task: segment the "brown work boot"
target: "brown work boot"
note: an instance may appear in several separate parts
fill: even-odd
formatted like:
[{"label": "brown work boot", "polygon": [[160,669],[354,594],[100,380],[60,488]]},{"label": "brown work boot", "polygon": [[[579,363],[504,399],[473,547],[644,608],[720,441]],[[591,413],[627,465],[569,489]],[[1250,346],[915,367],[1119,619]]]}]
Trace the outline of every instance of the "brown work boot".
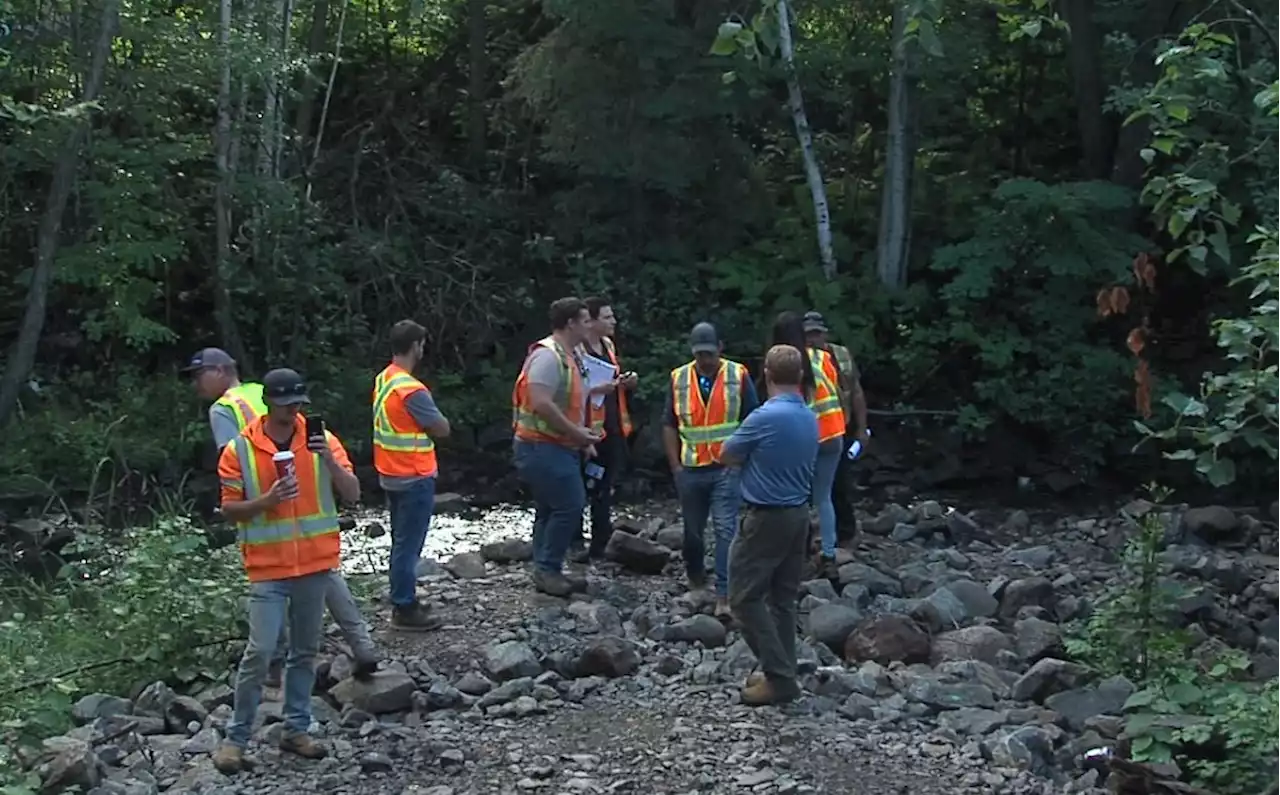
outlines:
[{"label": "brown work boot", "polygon": [[553,596],[565,598],[570,596],[575,590],[573,583],[561,573],[545,571],[540,569],[535,569],[532,575],[533,583],[537,591]]},{"label": "brown work boot", "polygon": [[354,661],[352,673],[353,677],[359,680],[366,680],[371,678],[378,669],[379,659],[375,656],[364,657],[359,655]]},{"label": "brown work boot", "polygon": [[727,597],[717,597],[715,601],[714,610],[714,617],[724,623],[729,623],[732,619],[732,612]]},{"label": "brown work boot", "polygon": [[748,683],[743,687],[740,693],[741,703],[748,706],[761,706],[785,703],[795,700],[799,695],[799,687],[792,681],[788,686],[762,677],[752,682],[748,678]]},{"label": "brown work boot", "polygon": [[315,740],[308,734],[299,733],[282,736],[279,746],[281,750],[292,753],[307,759],[317,760],[325,758],[329,750],[323,745]]},{"label": "brown work boot", "polygon": [[241,771],[246,767],[242,748],[233,744],[223,742],[212,755],[212,763],[216,770],[226,775],[233,775]]},{"label": "brown work boot", "polygon": [[393,607],[391,622],[392,628],[399,631],[424,632],[440,628],[444,623],[443,619],[431,614],[429,609],[417,602],[406,605]]}]

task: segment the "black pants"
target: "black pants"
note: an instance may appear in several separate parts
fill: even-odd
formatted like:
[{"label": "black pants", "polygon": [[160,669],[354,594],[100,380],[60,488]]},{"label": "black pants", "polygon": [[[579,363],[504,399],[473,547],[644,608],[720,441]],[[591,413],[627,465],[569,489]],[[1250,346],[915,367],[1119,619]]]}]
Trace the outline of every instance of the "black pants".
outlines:
[{"label": "black pants", "polygon": [[[626,441],[622,434],[610,432],[596,447],[597,455],[594,461],[604,468],[604,476],[587,492],[590,509],[591,533],[589,552],[594,556],[602,555],[613,530],[611,518],[614,486],[626,460]],[[583,534],[580,530],[573,546],[581,548],[584,544]]]},{"label": "black pants", "polygon": [[847,452],[856,437],[851,433],[846,433],[844,453],[838,466],[832,492],[832,498],[836,514],[837,541],[846,541],[855,537],[857,532],[857,521],[855,509],[856,495],[856,462],[848,459]]}]

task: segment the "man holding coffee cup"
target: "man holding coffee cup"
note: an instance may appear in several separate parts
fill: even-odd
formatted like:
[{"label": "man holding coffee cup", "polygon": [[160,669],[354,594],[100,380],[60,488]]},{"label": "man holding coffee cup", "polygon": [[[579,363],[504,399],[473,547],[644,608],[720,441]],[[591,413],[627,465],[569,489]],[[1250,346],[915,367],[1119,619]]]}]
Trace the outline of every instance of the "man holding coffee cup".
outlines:
[{"label": "man holding coffee cup", "polygon": [[345,450],[337,437],[318,426],[310,436],[300,407],[310,403],[305,383],[294,370],[276,369],[263,378],[267,414],[251,422],[220,454],[219,471],[223,515],[238,526],[243,563],[250,583],[249,610],[250,636],[236,675],[233,717],[227,727],[226,740],[212,757],[215,768],[228,775],[244,767],[243,753],[251,734],[271,659],[284,627],[289,626],[289,647],[283,697],[284,732],[279,747],[309,759],[323,758],[328,750],[310,737],[311,694],[315,678],[314,659],[319,647],[326,598],[340,561],[341,546],[335,495],[352,503],[360,498],[360,486]]}]

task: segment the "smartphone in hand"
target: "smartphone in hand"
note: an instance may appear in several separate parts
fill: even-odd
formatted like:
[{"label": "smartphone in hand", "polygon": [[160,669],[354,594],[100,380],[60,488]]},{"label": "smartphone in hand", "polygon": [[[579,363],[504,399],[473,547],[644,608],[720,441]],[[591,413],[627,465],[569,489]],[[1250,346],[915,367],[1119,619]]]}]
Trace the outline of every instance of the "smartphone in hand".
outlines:
[{"label": "smartphone in hand", "polygon": [[318,444],[323,446],[325,443],[325,424],[322,416],[314,416],[308,415],[305,419],[305,430],[308,446]]}]

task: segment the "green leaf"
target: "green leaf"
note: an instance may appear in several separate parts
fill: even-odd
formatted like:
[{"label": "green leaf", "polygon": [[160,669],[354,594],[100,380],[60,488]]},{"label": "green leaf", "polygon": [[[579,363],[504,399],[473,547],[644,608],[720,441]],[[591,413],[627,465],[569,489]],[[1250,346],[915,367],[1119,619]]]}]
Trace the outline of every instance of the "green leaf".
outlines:
[{"label": "green leaf", "polygon": [[1154,149],[1148,147],[1140,149],[1140,155],[1144,162],[1149,165],[1151,164],[1155,156],[1156,152]]},{"label": "green leaf", "polygon": [[1038,19],[1034,19],[1023,23],[1020,27],[1021,32],[1031,38],[1037,38],[1041,32],[1042,28],[1042,22]]},{"label": "green leaf", "polygon": [[1153,140],[1151,147],[1167,155],[1171,155],[1173,152],[1173,148],[1175,143],[1174,139],[1161,137]]},{"label": "green leaf", "polygon": [[1204,474],[1206,478],[1212,486],[1219,488],[1229,485],[1235,481],[1237,474],[1235,465],[1232,459],[1220,456]]},{"label": "green leaf", "polygon": [[733,55],[737,50],[739,45],[738,36],[743,30],[743,26],[738,22],[726,21],[719,26],[716,38],[710,49],[711,54],[722,56]]},{"label": "green leaf", "polygon": [[1157,693],[1149,688],[1132,693],[1125,702],[1123,706],[1123,710],[1129,710],[1137,707],[1148,706],[1155,700]]},{"label": "green leaf", "polygon": [[1175,683],[1167,688],[1166,692],[1169,698],[1183,706],[1193,705],[1199,702],[1203,695],[1201,689],[1193,684],[1187,683]]},{"label": "green leaf", "polygon": [[1196,455],[1195,451],[1189,448],[1185,448],[1170,452],[1164,453],[1163,457],[1169,460],[1191,460],[1195,459]]},{"label": "green leaf", "polygon": [[721,76],[721,80],[724,85],[732,85],[737,79],[737,74],[733,71],[726,71]]},{"label": "green leaf", "polygon": [[1241,215],[1241,210],[1239,206],[1225,199],[1221,201],[1220,213],[1225,223],[1231,226],[1235,226],[1239,223]]},{"label": "green leaf", "polygon": [[927,19],[921,19],[919,29],[919,41],[922,48],[928,55],[935,57],[941,57],[943,54],[943,47],[937,35],[933,22]]},{"label": "green leaf", "polygon": [[1231,265],[1231,255],[1228,240],[1224,230],[1220,228],[1208,236],[1208,240],[1212,248],[1214,253],[1224,264]]},{"label": "green leaf", "polygon": [[1166,113],[1172,118],[1181,122],[1186,122],[1189,118],[1189,113],[1188,109],[1185,105],[1178,104],[1165,107]]}]

